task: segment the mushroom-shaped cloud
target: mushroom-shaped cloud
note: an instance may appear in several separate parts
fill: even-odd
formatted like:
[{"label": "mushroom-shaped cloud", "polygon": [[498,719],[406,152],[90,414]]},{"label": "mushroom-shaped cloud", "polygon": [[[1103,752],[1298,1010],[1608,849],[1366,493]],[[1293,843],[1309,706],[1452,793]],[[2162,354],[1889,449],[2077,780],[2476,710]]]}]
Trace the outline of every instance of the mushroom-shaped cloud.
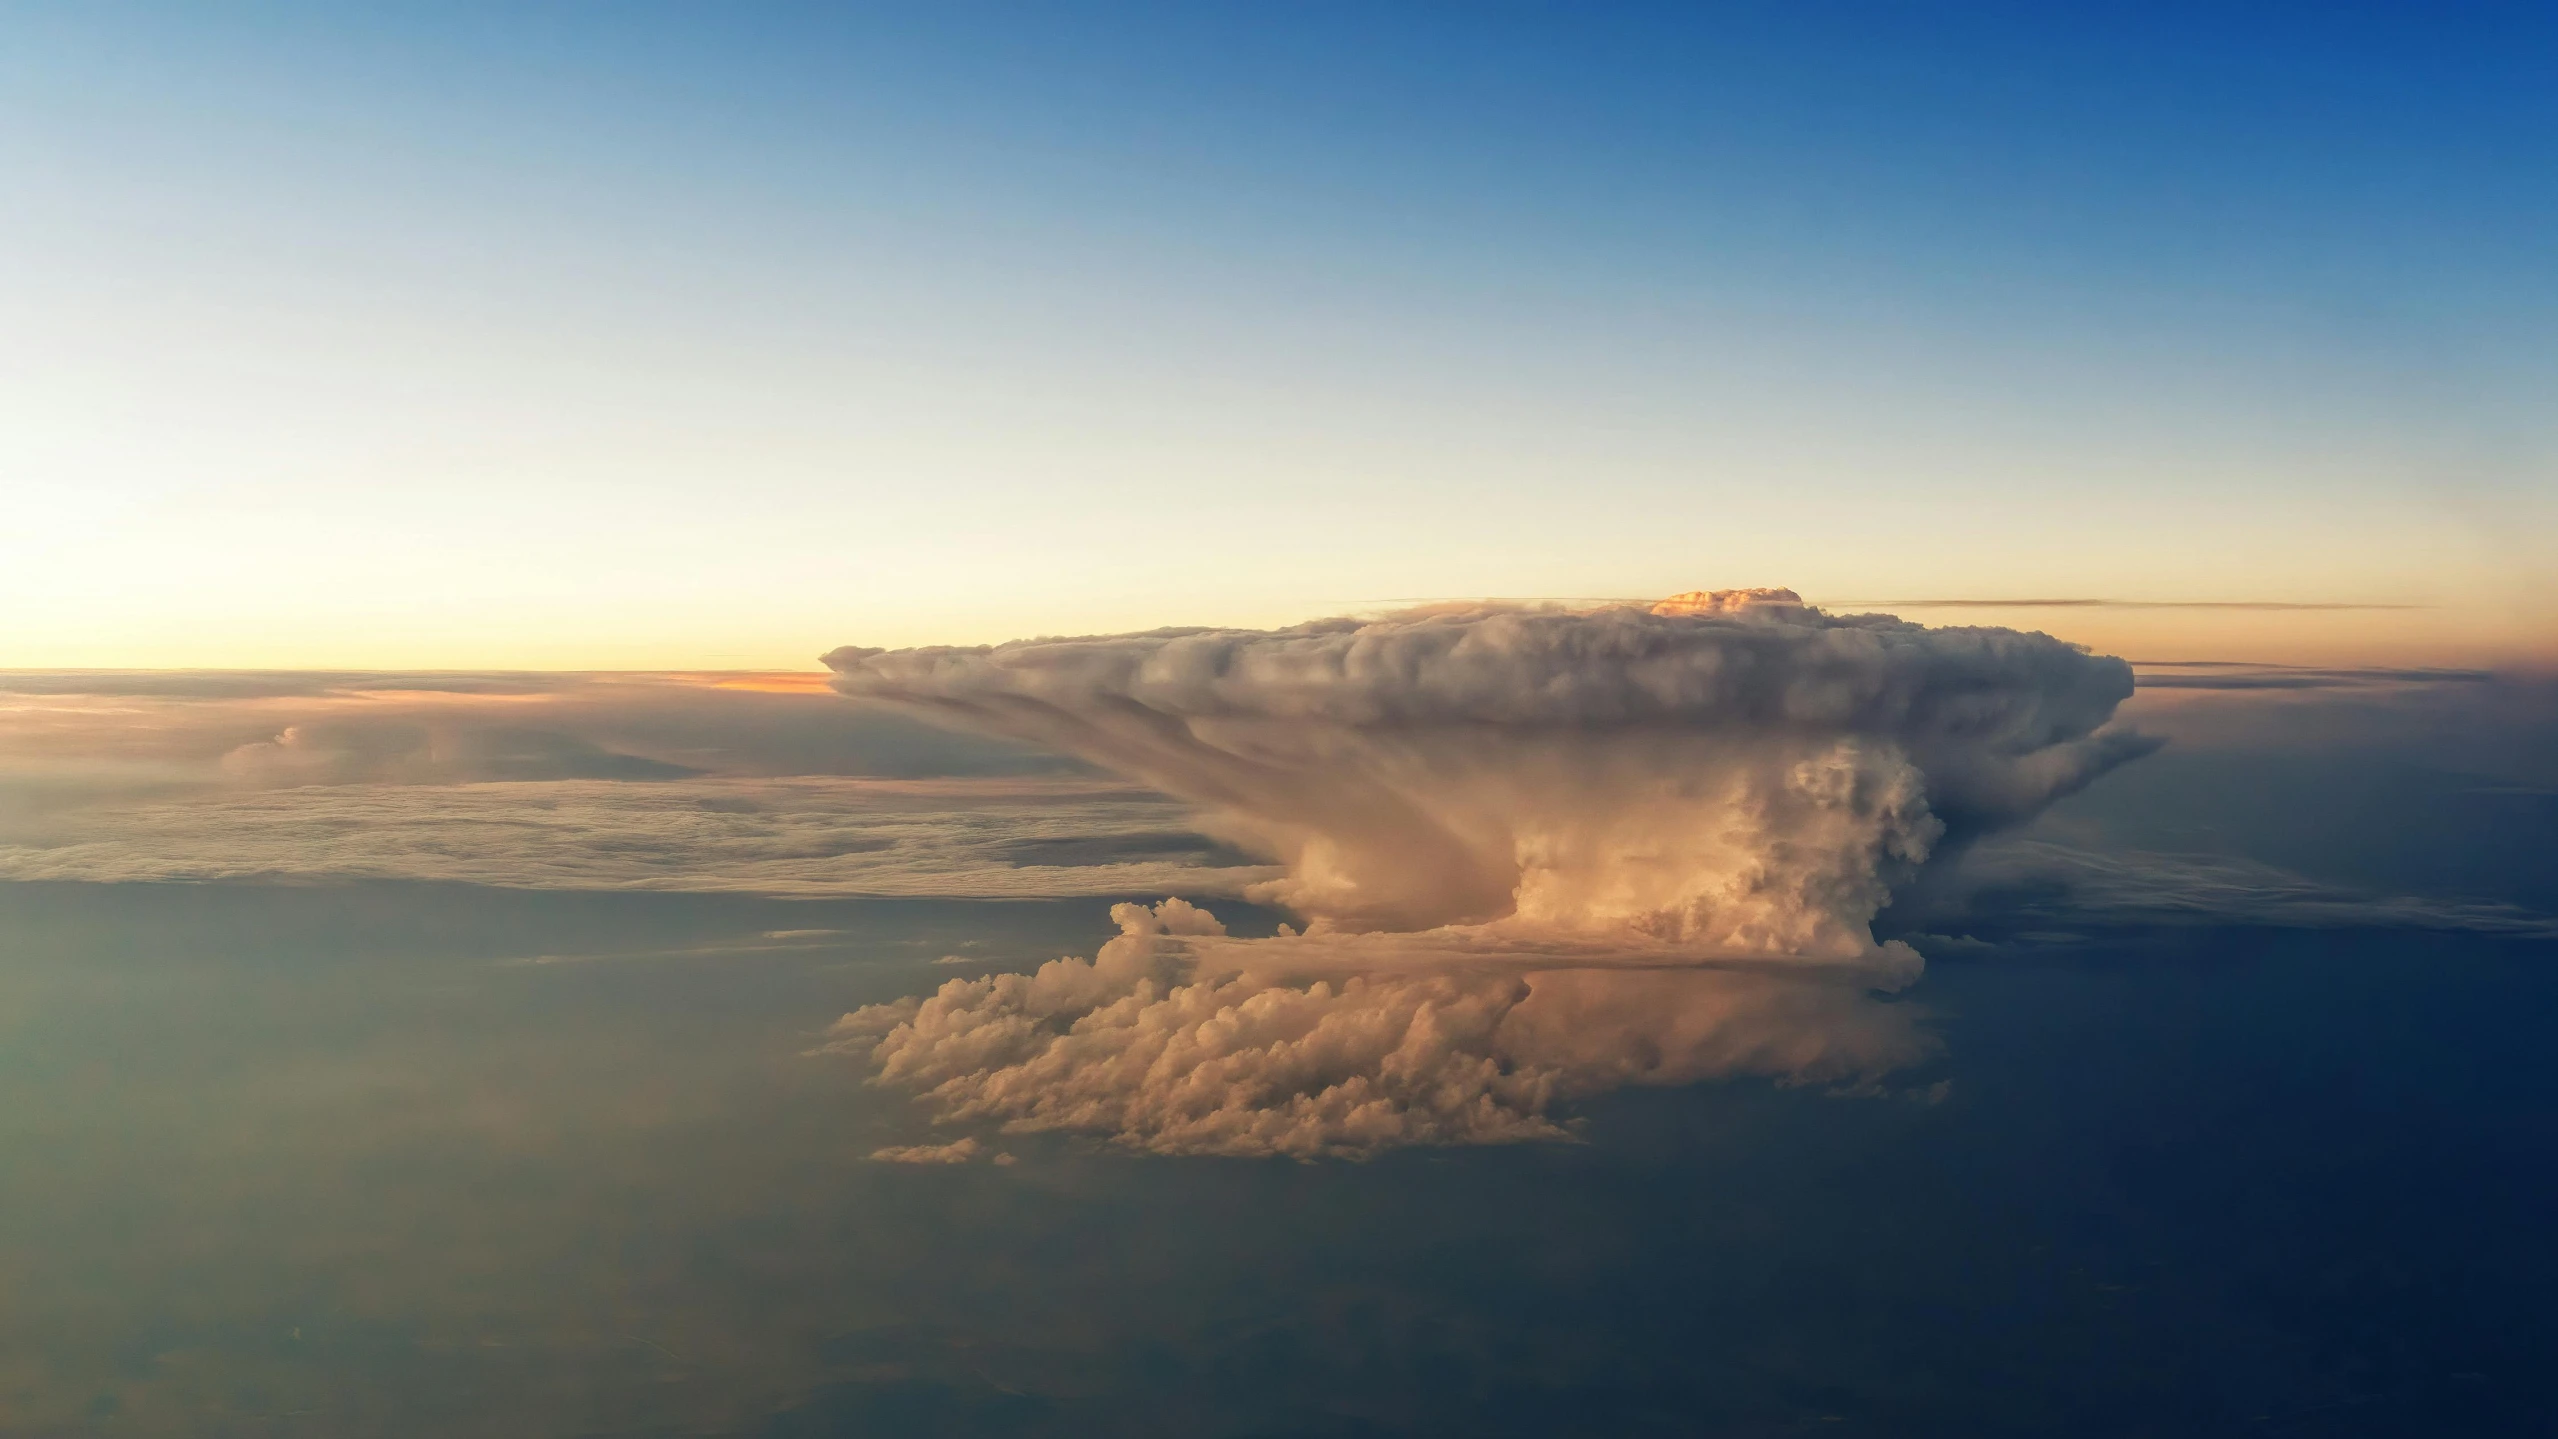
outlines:
[{"label": "mushroom-shaped cloud", "polygon": [[[945,1117],[1099,1131],[1151,1148],[1359,1153],[1386,1143],[1544,1135],[1551,1100],[1606,1083],[1745,1072],[1832,1079],[1890,1068],[1925,1046],[1864,991],[1915,977],[1917,956],[1871,939],[1872,916],[1947,837],[2013,824],[2149,746],[2107,722],[2133,688],[2129,666],[2040,634],[1826,614],[1787,590],[1693,591],[1649,607],[1444,606],[1267,631],[1199,628],[961,648],[840,649],[825,657],[842,692],[958,726],[1053,747],[1195,803],[1209,831],[1280,861],[1285,874],[1252,895],[1300,915],[1306,933],[1256,942],[1181,930],[1133,909],[1117,948],[1071,972],[953,983],[933,999],[848,1017],[844,1043],[870,1046],[892,1077],[919,1083]],[[1185,1084],[1198,1113],[1162,1109]],[[988,1044],[997,1026],[1027,1049]]]}]

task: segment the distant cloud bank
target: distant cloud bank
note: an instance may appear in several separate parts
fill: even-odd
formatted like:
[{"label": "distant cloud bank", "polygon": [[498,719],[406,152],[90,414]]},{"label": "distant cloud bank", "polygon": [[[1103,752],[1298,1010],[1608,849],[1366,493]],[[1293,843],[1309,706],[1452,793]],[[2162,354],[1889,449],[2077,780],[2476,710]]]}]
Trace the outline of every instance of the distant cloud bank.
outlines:
[{"label": "distant cloud bank", "polygon": [[2136,684],[2143,689],[2224,690],[2292,690],[2374,688],[2393,686],[2486,683],[2498,678],[2495,671],[2467,668],[2364,666],[2342,667],[2293,666],[2219,661],[2151,661],[2136,665]]},{"label": "distant cloud bank", "polygon": [[2370,894],[2347,886],[2321,882],[2266,864],[2234,856],[2130,851],[2101,852],[2042,840],[2003,840],[1970,853],[1938,902],[1957,914],[1992,918],[2002,930],[2080,925],[2232,925],[2295,929],[2373,928],[2444,931],[2558,940],[2558,919],[2495,900]]},{"label": "distant cloud bank", "polygon": [[0,880],[99,881],[397,879],[527,888],[745,893],[810,897],[874,895],[991,898],[1110,896],[1172,888],[1203,895],[1234,895],[1274,874],[1185,829],[1186,810],[1164,798],[1114,783],[1032,777],[919,780],[813,776],[663,781],[529,781],[456,785],[354,784],[210,793],[67,810],[0,833]]}]

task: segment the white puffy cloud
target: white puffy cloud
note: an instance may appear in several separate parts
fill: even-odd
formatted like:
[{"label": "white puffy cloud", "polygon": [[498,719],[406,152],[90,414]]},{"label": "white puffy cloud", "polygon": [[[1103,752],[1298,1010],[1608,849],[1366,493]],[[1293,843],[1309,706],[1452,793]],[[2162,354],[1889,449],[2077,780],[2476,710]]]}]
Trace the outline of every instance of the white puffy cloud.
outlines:
[{"label": "white puffy cloud", "polygon": [[1560,1139],[1570,1131],[1550,1113],[1559,1101],[1621,1085],[1748,1075],[1850,1086],[1871,1083],[1930,1050],[1908,1006],[1876,1003],[1867,990],[1905,977],[1878,968],[1674,963],[1615,965],[1642,956],[1545,953],[1499,933],[1440,934],[1406,950],[1387,942],[1347,955],[1335,936],[1229,941],[1211,914],[1177,900],[1114,908],[1122,931],[1089,960],[1061,957],[1036,971],[948,981],[934,994],[852,1012],[830,1030],[827,1048],[872,1058],[885,1082],[915,1089],[942,1122],[991,1122],[1010,1132],[1094,1132],[1152,1152],[1290,1156],[1363,1155],[1394,1146]]},{"label": "white puffy cloud", "polygon": [[1057,748],[1201,805],[1219,831],[1282,861],[1289,873],[1260,896],[1339,929],[1410,929],[1521,916],[1570,927],[1657,931],[1760,951],[1852,946],[1895,867],[1920,861],[1946,828],[1985,829],[2023,818],[2141,749],[2139,738],[2099,729],[2133,687],[2129,666],[2043,636],[1989,628],[1931,629],[1881,616],[1830,617],[1779,591],[1739,593],[1719,609],[1562,611],[1486,607],[1423,609],[1369,622],[1335,619],[1278,631],[1185,630],[968,648],[840,649],[826,657],[841,690],[965,727]]},{"label": "white puffy cloud", "polygon": [[897,651],[845,648],[826,657],[847,694],[1080,757],[1199,805],[1206,828],[1285,867],[1247,893],[1305,917],[1306,933],[1238,942],[1186,905],[1121,909],[1123,932],[1090,961],[1062,959],[1035,974],[952,981],[931,997],[848,1015],[833,1042],[871,1057],[948,1121],[1095,1132],[1152,1150],[1231,1153],[1364,1153],[1392,1145],[1556,1138],[1555,1102],[1613,1084],[1752,1074],[1812,1082],[1866,1083],[1925,1049],[1906,1010],[1870,997],[1916,977],[1916,955],[1872,940],[1871,918],[1948,833],[1978,833],[2023,819],[2147,746],[2104,725],[2133,687],[2129,667],[2041,635],[1825,615],[1786,591],[1695,592],[1648,610],[1450,606],[1273,631],[1194,630]]}]

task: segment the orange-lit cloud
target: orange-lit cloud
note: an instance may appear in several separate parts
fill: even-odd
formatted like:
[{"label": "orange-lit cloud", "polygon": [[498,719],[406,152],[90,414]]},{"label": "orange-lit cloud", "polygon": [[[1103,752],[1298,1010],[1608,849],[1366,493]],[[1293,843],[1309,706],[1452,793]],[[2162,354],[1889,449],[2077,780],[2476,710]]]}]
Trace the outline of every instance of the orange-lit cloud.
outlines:
[{"label": "orange-lit cloud", "polygon": [[1743,1074],[1866,1086],[1927,1049],[1907,1010],[1870,1000],[1917,977],[1918,955],[1872,937],[1873,915],[1943,840],[2013,824],[2147,747],[2105,723],[2133,687],[2130,667],[2040,636],[1824,615],[1788,591],[1694,592],[1649,608],[1441,607],[1271,631],[1181,630],[991,647],[837,651],[828,658],[847,694],[1070,752],[1202,806],[1210,828],[1283,863],[1285,876],[1248,891],[1307,919],[1305,933],[1241,942],[1186,903],[1121,907],[1122,933],[1091,960],[1060,959],[1035,975],[952,981],[934,995],[848,1015],[835,1037],[952,1122],[1095,1132],[1167,1152],[1361,1154],[1396,1145],[1559,1137],[1553,1104],[1600,1087]]},{"label": "orange-lit cloud", "polygon": [[650,672],[626,677],[635,680],[743,692],[779,694],[824,694],[831,689],[832,676],[827,670],[807,671],[758,671]]}]

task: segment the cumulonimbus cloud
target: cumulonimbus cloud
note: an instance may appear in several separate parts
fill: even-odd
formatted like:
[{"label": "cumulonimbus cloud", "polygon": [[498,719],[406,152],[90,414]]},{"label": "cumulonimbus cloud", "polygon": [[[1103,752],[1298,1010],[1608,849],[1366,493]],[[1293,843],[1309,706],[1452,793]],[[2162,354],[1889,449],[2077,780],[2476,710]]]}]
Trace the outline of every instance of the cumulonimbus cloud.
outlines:
[{"label": "cumulonimbus cloud", "polygon": [[1916,977],[1917,955],[1873,940],[1869,924],[1892,890],[1948,837],[2016,823],[2147,746],[2106,724],[2133,686],[2129,666],[2042,635],[1824,614],[1785,590],[1694,592],[1648,608],[1439,607],[1269,631],[1189,629],[965,648],[841,649],[825,657],[845,694],[1074,755],[1193,803],[1208,831],[1284,866],[1251,896],[1300,915],[1305,930],[1244,942],[1189,906],[1122,907],[1122,934],[1091,960],[946,985],[933,996],[847,1015],[834,1042],[870,1055],[946,1120],[1101,1133],[1139,1147],[1192,1153],[1363,1153],[1395,1144],[1553,1137],[1556,1101],[1613,1084],[1748,1073],[1822,1082],[1866,1083],[1925,1050],[1906,1010],[1869,997]]}]

